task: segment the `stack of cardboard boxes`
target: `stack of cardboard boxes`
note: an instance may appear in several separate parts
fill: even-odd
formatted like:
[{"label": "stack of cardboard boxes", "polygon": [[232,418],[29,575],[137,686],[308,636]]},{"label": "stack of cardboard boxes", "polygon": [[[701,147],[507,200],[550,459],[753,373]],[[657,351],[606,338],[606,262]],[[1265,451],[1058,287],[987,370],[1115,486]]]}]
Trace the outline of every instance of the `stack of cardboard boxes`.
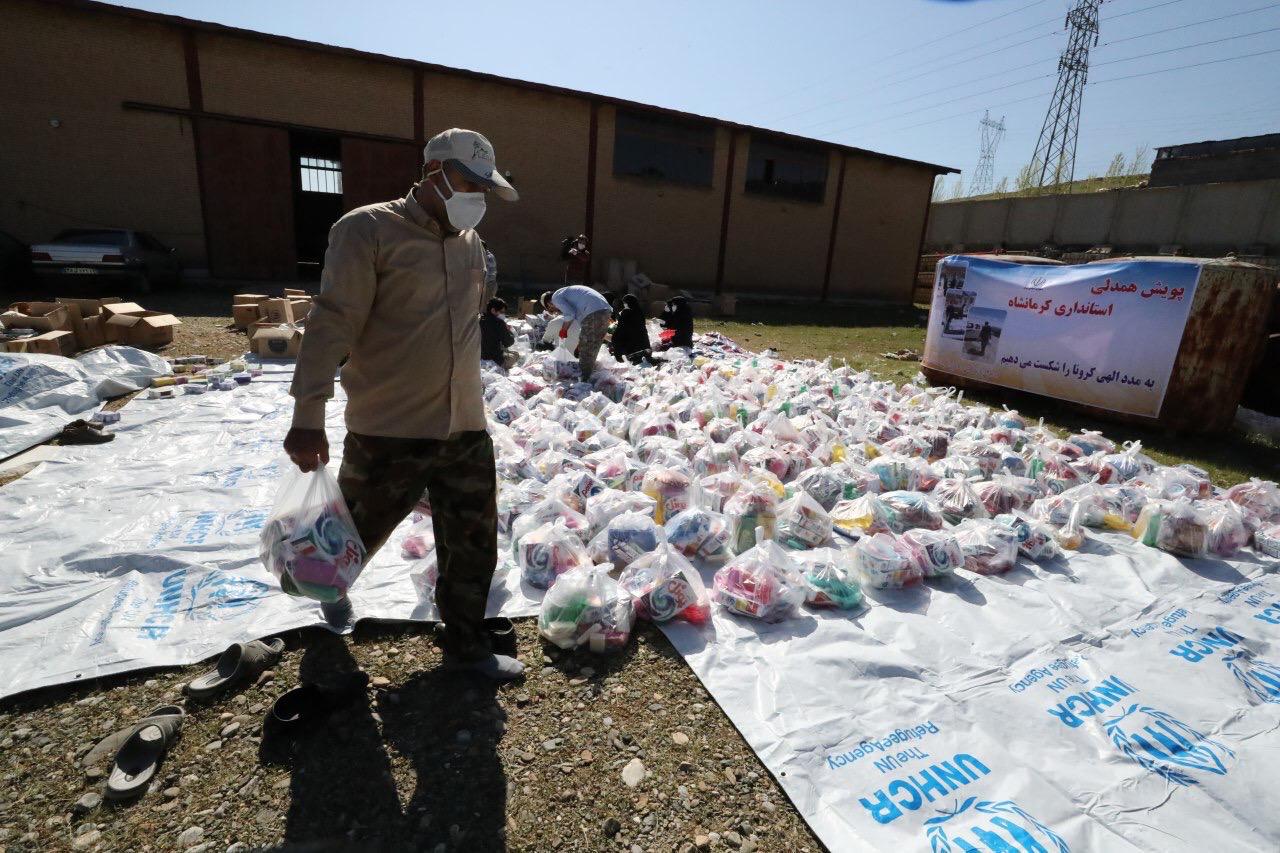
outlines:
[{"label": "stack of cardboard boxes", "polygon": [[285,288],[282,298],[248,293],[234,295],[232,310],[234,326],[248,332],[255,353],[263,358],[295,358],[300,348],[305,322],[312,304],[310,295],[304,290]]},{"label": "stack of cardboard boxes", "polygon": [[15,302],[0,317],[0,322],[6,330],[34,330],[32,335],[7,337],[4,341],[4,351],[38,353],[70,356],[79,351],[110,343],[152,349],[161,347],[173,341],[174,328],[182,323],[171,314],[147,310],[133,302],[122,302],[113,296],[95,299],[59,298],[54,302]]}]

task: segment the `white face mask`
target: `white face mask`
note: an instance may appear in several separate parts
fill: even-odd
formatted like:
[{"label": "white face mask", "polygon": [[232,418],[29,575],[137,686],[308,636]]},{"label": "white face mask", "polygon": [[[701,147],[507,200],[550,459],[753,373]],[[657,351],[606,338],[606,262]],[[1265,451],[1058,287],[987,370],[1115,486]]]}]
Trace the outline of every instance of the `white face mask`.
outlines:
[{"label": "white face mask", "polygon": [[440,173],[446,185],[452,193],[447,199],[432,182],[432,188],[445,204],[446,212],[450,225],[459,230],[473,229],[480,223],[486,211],[486,200],[484,192],[459,192],[454,189],[442,168],[428,173],[428,177],[436,172]]}]

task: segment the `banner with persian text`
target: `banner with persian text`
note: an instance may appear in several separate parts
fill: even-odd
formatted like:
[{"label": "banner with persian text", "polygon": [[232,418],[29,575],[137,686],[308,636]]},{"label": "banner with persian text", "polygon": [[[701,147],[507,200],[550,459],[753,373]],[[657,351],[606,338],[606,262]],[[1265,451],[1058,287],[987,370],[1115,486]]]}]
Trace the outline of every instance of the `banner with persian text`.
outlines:
[{"label": "banner with persian text", "polygon": [[923,361],[924,366],[962,377],[1124,413],[1158,418],[1199,278],[1201,265],[1184,261],[1124,261],[1067,266],[1017,264],[990,257],[948,256],[938,264]]}]

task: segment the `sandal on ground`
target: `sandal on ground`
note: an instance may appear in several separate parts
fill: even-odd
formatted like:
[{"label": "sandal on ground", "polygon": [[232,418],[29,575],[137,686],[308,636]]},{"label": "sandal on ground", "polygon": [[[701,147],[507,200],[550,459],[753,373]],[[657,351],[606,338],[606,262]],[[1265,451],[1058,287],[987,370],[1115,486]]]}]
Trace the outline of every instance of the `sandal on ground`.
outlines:
[{"label": "sandal on ground", "polygon": [[157,708],[135,725],[133,732],[116,753],[106,784],[105,795],[108,799],[119,800],[130,799],[143,793],[154,776],[169,747],[178,737],[185,718],[185,711],[175,704]]},{"label": "sandal on ground", "polygon": [[323,719],[337,709],[349,704],[366,695],[369,678],[364,671],[346,674],[331,682],[302,684],[279,696],[263,718],[263,742],[290,736]]},{"label": "sandal on ground", "polygon": [[193,698],[208,699],[237,684],[253,678],[279,661],[285,646],[283,639],[276,638],[269,641],[254,640],[246,643],[234,643],[222,653],[213,669],[199,676],[186,685],[186,693]]}]

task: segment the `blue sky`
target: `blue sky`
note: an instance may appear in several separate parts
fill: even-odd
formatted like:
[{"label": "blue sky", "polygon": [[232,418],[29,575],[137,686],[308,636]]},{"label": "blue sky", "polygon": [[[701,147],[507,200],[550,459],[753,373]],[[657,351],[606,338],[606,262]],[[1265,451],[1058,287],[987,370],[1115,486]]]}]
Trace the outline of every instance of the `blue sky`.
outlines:
[{"label": "blue sky", "polygon": [[[486,4],[382,0],[135,0],[123,5],[610,95],[959,167],[968,179],[977,161],[982,110],[1004,117],[1008,130],[996,157],[996,179],[1011,177],[1031,158],[1054,84],[1058,54],[1067,42],[1062,23],[1070,0],[646,0],[645,4],[587,0],[492,0]],[[1101,10],[1101,36],[1084,98],[1076,176],[1103,173],[1115,153],[1184,142],[1280,132],[1280,3],[1275,0],[1106,0]],[[1156,74],[1150,72],[1198,63],[1213,63]]]}]

